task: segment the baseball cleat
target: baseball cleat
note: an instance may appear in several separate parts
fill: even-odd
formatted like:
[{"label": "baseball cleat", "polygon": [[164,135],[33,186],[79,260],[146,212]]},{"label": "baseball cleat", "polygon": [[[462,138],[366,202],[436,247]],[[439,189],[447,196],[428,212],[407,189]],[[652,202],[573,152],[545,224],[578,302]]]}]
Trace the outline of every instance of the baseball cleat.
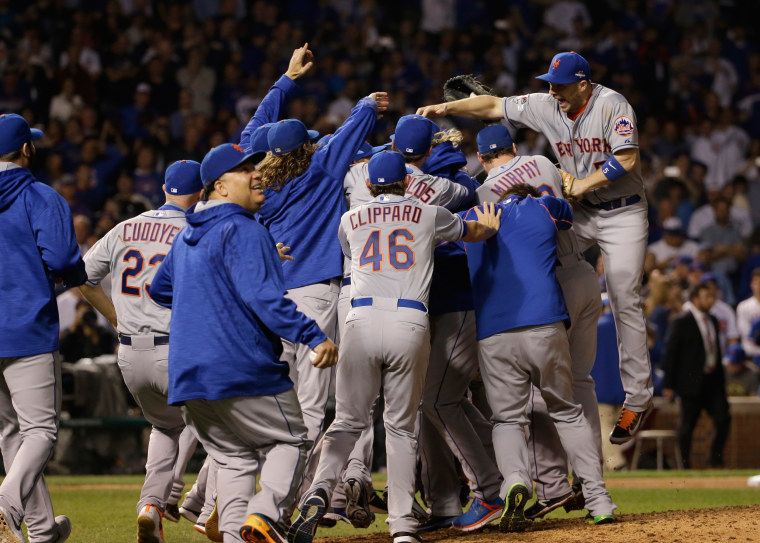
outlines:
[{"label": "baseball cleat", "polygon": [[499,527],[500,531],[505,533],[522,532],[527,528],[528,521],[525,516],[524,508],[526,503],[529,498],[529,491],[526,485],[519,483],[512,485],[509,491],[506,502],[507,506],[501,518]]},{"label": "baseball cleat", "polygon": [[592,517],[588,522],[597,525],[601,525],[605,524],[614,523],[616,520],[613,514],[609,514],[605,515],[597,515]]},{"label": "baseball cleat", "polygon": [[195,523],[193,527],[194,530],[204,535],[206,535],[205,523]]},{"label": "baseball cleat", "polygon": [[382,492],[373,488],[369,493],[369,500],[370,510],[374,513],[388,513],[388,508],[387,503],[383,496]]},{"label": "baseball cleat", "polygon": [[288,539],[279,529],[276,524],[263,515],[253,514],[248,516],[246,522],[240,529],[240,534],[243,540],[248,543],[288,543]]},{"label": "baseball cleat", "polygon": [[52,543],[63,543],[70,537],[72,528],[70,519],[64,515],[60,515],[55,517],[55,525],[56,539],[53,540]]},{"label": "baseball cleat", "polygon": [[179,507],[178,511],[180,515],[189,521],[196,524],[201,513],[200,511],[190,510],[192,509],[187,508],[183,506]]},{"label": "baseball cleat", "polygon": [[322,488],[318,488],[306,494],[300,508],[298,516],[291,526],[288,532],[288,540],[292,543],[311,543],[320,520],[325,515],[328,505],[329,499],[326,492]]},{"label": "baseball cleat", "polygon": [[170,521],[175,523],[179,522],[181,516],[177,502],[172,504],[167,504],[164,511],[164,518]]},{"label": "baseball cleat", "polygon": [[209,517],[205,523],[205,533],[208,538],[212,541],[219,543],[223,542],[223,536],[219,530],[219,518],[217,504],[215,503],[214,507]]},{"label": "baseball cleat", "polygon": [[452,524],[453,528],[465,532],[469,532],[477,530],[494,520],[500,517],[504,509],[504,501],[498,497],[490,503],[484,502],[477,498],[474,499],[468,511],[455,518]]},{"label": "baseball cleat", "polygon": [[547,500],[541,500],[537,499],[532,505],[525,509],[525,517],[532,520],[544,517],[545,515],[554,510],[564,506],[566,506],[574,499],[575,495],[571,490],[567,495],[560,497]]},{"label": "baseball cleat", "polygon": [[137,539],[137,543],[165,543],[162,527],[162,514],[155,505],[149,504],[142,508],[138,515],[137,522],[138,526]]},{"label": "baseball cleat", "polygon": [[374,522],[375,516],[370,509],[369,501],[366,488],[364,484],[355,479],[348,479],[344,485],[344,491],[347,499],[346,514],[352,525],[356,528],[367,528]]},{"label": "baseball cleat", "polygon": [[419,543],[423,541],[421,537],[417,533],[405,532],[399,532],[391,536],[393,539],[393,543]]},{"label": "baseball cleat", "polygon": [[451,527],[454,520],[458,518],[457,516],[430,516],[426,522],[420,524],[417,529],[419,533],[419,531],[434,531],[440,529],[447,528]]},{"label": "baseball cleat", "polygon": [[572,499],[565,503],[563,507],[566,512],[579,511],[585,509],[585,497],[582,490],[581,486],[577,486],[573,485],[573,495]]},{"label": "baseball cleat", "polygon": [[632,440],[653,408],[650,404],[643,412],[638,412],[632,411],[626,408],[621,408],[618,420],[609,437],[610,442],[614,444],[622,444]]},{"label": "baseball cleat", "polygon": [[25,543],[25,540],[20,528],[15,525],[11,516],[10,516],[0,507],[0,540],[4,543]]}]

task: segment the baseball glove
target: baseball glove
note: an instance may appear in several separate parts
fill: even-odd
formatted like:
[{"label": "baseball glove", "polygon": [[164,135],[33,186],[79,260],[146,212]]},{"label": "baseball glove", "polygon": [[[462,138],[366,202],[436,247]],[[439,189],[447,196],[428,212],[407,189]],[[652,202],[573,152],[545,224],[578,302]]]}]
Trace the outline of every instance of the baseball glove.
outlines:
[{"label": "baseball glove", "polygon": [[573,201],[577,199],[575,196],[572,196],[572,187],[576,179],[575,177],[561,169],[558,169],[562,177],[562,184],[563,194],[566,199],[570,201]]},{"label": "baseball glove", "polygon": [[446,102],[454,101],[479,95],[494,95],[493,90],[479,81],[471,74],[455,76],[449,79],[444,83],[443,90],[443,95]]}]

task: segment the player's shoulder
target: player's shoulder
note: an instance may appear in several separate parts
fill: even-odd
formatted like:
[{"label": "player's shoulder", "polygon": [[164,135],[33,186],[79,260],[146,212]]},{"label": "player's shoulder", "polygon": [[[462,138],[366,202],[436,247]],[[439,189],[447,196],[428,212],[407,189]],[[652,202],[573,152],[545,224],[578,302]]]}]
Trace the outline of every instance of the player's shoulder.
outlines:
[{"label": "player's shoulder", "polygon": [[548,93],[527,93],[529,94],[516,95],[505,98],[508,103],[517,107],[524,106],[527,104],[534,105],[539,105],[548,104],[552,105],[556,104],[556,100]]},{"label": "player's shoulder", "polygon": [[615,106],[620,105],[625,105],[630,107],[628,100],[619,92],[599,84],[594,84],[594,91],[598,94],[597,100],[607,105]]},{"label": "player's shoulder", "polygon": [[38,181],[33,181],[28,187],[24,192],[25,192],[27,196],[31,196],[33,201],[36,200],[48,205],[53,204],[66,204],[65,199],[54,189],[45,183]]},{"label": "player's shoulder", "polygon": [[546,167],[554,169],[556,171],[554,164],[550,159],[543,155],[523,155],[520,157],[529,162],[535,162],[540,168]]}]

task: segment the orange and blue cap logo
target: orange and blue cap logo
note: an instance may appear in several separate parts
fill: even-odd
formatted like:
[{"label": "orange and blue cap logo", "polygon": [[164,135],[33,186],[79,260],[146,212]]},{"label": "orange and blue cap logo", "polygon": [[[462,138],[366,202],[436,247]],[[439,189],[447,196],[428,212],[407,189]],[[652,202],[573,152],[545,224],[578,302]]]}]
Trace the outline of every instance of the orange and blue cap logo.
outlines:
[{"label": "orange and blue cap logo", "polygon": [[244,153],[244,151],[239,145],[235,144],[231,144],[231,145],[233,148],[241,153]]},{"label": "orange and blue cap logo", "polygon": [[561,62],[561,59],[555,59],[552,64],[552,69],[556,71],[558,69]]}]

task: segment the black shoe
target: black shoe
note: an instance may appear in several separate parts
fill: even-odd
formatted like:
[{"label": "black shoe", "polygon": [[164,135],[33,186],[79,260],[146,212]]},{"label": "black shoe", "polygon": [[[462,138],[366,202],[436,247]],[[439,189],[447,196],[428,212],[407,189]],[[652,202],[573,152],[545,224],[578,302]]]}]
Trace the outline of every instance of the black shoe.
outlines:
[{"label": "black shoe", "polygon": [[560,507],[564,506],[574,498],[574,494],[572,491],[564,496],[547,500],[541,500],[537,499],[532,505],[525,509],[524,513],[526,518],[532,520],[542,518],[550,512]]},{"label": "black shoe", "polygon": [[434,531],[439,529],[448,528],[452,526],[454,520],[458,518],[457,516],[431,516],[425,523],[421,523],[418,528],[418,531]]},{"label": "black shoe", "polygon": [[585,509],[585,497],[583,494],[582,488],[579,486],[573,486],[573,497],[562,506],[566,512],[577,511]]},{"label": "black shoe", "polygon": [[424,540],[416,533],[406,532],[399,532],[392,535],[393,543],[420,543]]},{"label": "black shoe", "polygon": [[374,513],[388,513],[388,508],[387,503],[380,491],[374,490],[370,495],[369,500],[370,510]]},{"label": "black shoe", "polygon": [[651,405],[642,412],[635,412],[625,408],[621,408],[618,420],[611,433],[609,439],[612,444],[622,444],[632,440],[643,424],[652,409]]},{"label": "black shoe", "polygon": [[325,491],[320,488],[306,494],[299,510],[299,515],[290,528],[288,532],[288,539],[290,543],[311,543],[320,521],[327,511],[329,499]]},{"label": "black shoe", "polygon": [[164,518],[172,522],[178,523],[181,518],[179,510],[178,504],[174,503],[175,504],[167,504],[164,511]]},{"label": "black shoe", "polygon": [[501,518],[499,528],[501,532],[505,533],[524,532],[529,522],[525,516],[524,506],[529,498],[529,489],[523,484],[517,483],[512,485],[509,491],[506,502],[506,508]]},{"label": "black shoe", "polygon": [[344,486],[344,491],[347,499],[346,510],[346,515],[354,528],[367,528],[375,521],[375,515],[371,512],[366,488],[364,484],[357,480],[352,478],[347,480]]}]

